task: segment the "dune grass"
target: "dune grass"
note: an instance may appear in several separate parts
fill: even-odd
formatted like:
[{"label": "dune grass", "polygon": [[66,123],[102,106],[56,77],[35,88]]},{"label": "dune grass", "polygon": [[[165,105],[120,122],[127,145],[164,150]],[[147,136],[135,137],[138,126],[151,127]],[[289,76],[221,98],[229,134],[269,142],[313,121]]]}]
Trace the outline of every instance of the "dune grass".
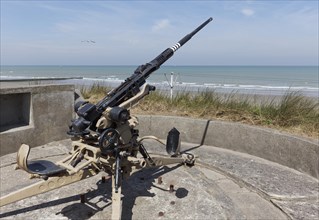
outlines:
[{"label": "dune grass", "polygon": [[[179,91],[171,100],[168,93],[159,92],[157,91],[153,92],[142,100],[138,106],[131,110],[132,114],[152,114],[169,115],[184,116],[198,118],[224,120],[269,127],[304,136],[315,138],[319,138],[319,103],[313,99],[303,96],[300,92],[292,91],[288,91],[282,97],[275,99],[261,101],[257,103],[249,99],[249,97],[241,96],[235,92],[228,94],[222,94],[218,93],[213,90],[208,90],[199,92]],[[111,89],[99,84],[95,84],[90,87],[81,89],[83,97],[95,103],[105,96]]]},{"label": "dune grass", "polygon": [[105,85],[99,83],[95,83],[92,85],[87,87],[83,86],[80,89],[80,91],[84,99],[88,99],[101,98],[105,96],[111,89]]}]

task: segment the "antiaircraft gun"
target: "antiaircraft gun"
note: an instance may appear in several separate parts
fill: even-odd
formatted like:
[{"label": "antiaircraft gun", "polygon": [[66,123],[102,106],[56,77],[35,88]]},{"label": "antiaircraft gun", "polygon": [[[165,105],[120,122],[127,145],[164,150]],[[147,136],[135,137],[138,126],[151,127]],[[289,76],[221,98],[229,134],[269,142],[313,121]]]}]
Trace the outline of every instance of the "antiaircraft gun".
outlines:
[{"label": "antiaircraft gun", "polygon": [[[46,192],[90,177],[95,175],[101,171],[106,171],[112,175],[112,219],[121,219],[121,188],[123,177],[127,178],[134,172],[142,168],[163,166],[171,164],[181,163],[189,165],[193,165],[195,160],[194,155],[188,153],[184,154],[180,154],[180,142],[179,131],[174,128],[168,133],[166,144],[156,137],[152,136],[147,136],[139,138],[139,132],[136,128],[138,121],[137,117],[130,115],[130,109],[135,105],[144,97],[156,88],[147,84],[146,79],[174,54],[174,52],[182,46],[213,19],[209,18],[192,32],[188,34],[171,47],[165,50],[153,60],[137,68],[132,75],[116,88],[112,90],[100,101],[96,105],[91,103],[82,101],[75,103],[75,110],[77,117],[72,121],[67,133],[71,136],[72,142],[72,149],[69,156],[55,163],[49,161],[43,160],[28,161],[28,156],[31,148],[27,144],[22,144],[17,154],[17,167],[24,170],[29,173],[34,177],[42,178],[43,180],[32,185],[9,194],[0,198],[0,207],[31,196]],[[143,144],[144,139],[153,139],[165,145],[169,157],[157,156],[150,156]],[[139,152],[142,157],[137,157]]]}]

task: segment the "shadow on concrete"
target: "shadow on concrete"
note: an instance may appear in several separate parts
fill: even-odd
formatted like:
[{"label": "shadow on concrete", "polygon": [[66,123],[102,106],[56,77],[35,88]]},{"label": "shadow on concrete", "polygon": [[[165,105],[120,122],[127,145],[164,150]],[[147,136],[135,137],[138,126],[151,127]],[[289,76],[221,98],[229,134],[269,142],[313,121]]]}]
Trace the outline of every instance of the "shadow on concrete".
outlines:
[{"label": "shadow on concrete", "polygon": [[193,150],[198,148],[204,145],[207,133],[208,128],[211,120],[207,120],[205,128],[203,134],[200,144],[191,148],[187,149],[183,151],[181,151],[181,154],[186,153]]},{"label": "shadow on concrete", "polygon": [[79,195],[74,195],[76,196],[72,196],[61,199],[59,199],[44,203],[28,207],[12,211],[0,214],[0,218],[3,218],[20,214],[36,210],[41,209],[45,207],[49,207],[54,206],[61,204],[70,202],[74,201],[79,200]]},{"label": "shadow on concrete", "polygon": [[187,152],[191,151],[200,147],[204,145],[198,145],[193,147],[192,147],[188,149],[184,150],[179,153],[183,154],[187,154]]},{"label": "shadow on concrete", "polygon": [[[101,211],[106,207],[110,205],[111,198],[110,194],[111,190],[111,180],[103,184],[101,180],[96,183],[98,188],[89,192],[85,194],[85,203],[80,203],[81,195],[76,195],[63,198],[47,202],[16,210],[0,214],[0,218],[3,218],[20,214],[41,209],[55,206],[63,204],[72,202],[79,201],[79,203],[74,203],[65,207],[59,212],[56,213],[56,215],[62,214],[64,216],[68,217],[68,219],[87,219],[95,214],[96,212]],[[97,203],[93,203],[89,201],[100,195],[104,195]],[[97,204],[102,200],[108,203],[103,207],[99,207]]]},{"label": "shadow on concrete", "polygon": [[[150,188],[154,187],[163,191],[167,191],[167,193],[170,193],[169,189],[162,188],[160,184],[154,184],[156,180],[161,176],[176,169],[183,164],[178,164],[170,168],[166,166],[162,167],[145,169],[137,172],[131,176],[128,180],[123,182],[123,186],[122,191],[124,197],[122,205],[122,210],[126,210],[122,212],[122,219],[128,220],[132,219],[133,212],[132,211],[137,197],[154,197],[155,195],[154,193],[150,193]],[[172,191],[176,196],[177,190],[180,197],[181,190],[177,189]],[[187,191],[186,189],[182,189],[182,191]],[[141,207],[140,210],[144,210]]]},{"label": "shadow on concrete", "polygon": [[200,145],[200,146],[204,145],[205,141],[208,128],[211,120],[207,120],[205,128],[203,134],[202,139]]},{"label": "shadow on concrete", "polygon": [[[43,203],[20,209],[0,214],[0,218],[3,218],[41,209],[55,206],[72,202],[72,204],[63,207],[61,211],[54,214],[58,215],[62,215],[72,220],[83,219],[88,219],[93,216],[98,212],[102,211],[107,207],[111,205],[111,194],[112,188],[111,178],[104,183],[100,179],[96,184],[98,188],[85,193],[85,203],[80,203],[80,195],[76,195],[63,198]],[[133,211],[132,211],[137,197],[143,196],[144,197],[154,197],[156,194],[149,192],[152,187],[165,191],[169,193],[169,189],[160,188],[161,184],[154,184],[157,178],[183,165],[178,164],[170,168],[166,166],[162,167],[143,169],[135,173],[126,180],[123,181],[122,190],[123,197],[122,204],[122,219],[132,219]],[[170,193],[176,193],[175,194],[177,198],[183,198],[187,196],[188,190],[184,188],[179,188]],[[97,197],[101,197],[97,202]]]},{"label": "shadow on concrete", "polygon": [[[66,206],[59,212],[55,214],[57,215],[61,214],[71,220],[86,219],[88,219],[98,212],[111,205],[111,178],[104,183],[100,180],[97,183],[97,189],[84,194],[82,194],[84,202],[84,203],[80,202],[71,204],[67,206]],[[97,200],[99,201],[94,202],[90,201],[101,195],[103,195],[102,197]],[[78,195],[77,198],[82,200],[81,196]],[[98,205],[101,204],[103,205]]]}]

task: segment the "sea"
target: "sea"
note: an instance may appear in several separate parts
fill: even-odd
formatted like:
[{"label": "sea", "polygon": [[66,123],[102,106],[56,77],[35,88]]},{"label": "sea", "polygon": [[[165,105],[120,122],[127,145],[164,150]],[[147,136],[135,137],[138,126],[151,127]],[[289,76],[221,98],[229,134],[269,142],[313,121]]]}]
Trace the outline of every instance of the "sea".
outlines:
[{"label": "sea", "polygon": [[[151,74],[147,79],[147,83],[153,85],[162,90],[171,90],[195,91],[212,90],[219,92],[234,92],[248,94],[281,95],[291,91],[297,91],[306,96],[319,97],[319,66],[175,66],[163,65],[161,68]],[[57,65],[1,65],[0,81],[14,81],[26,79],[38,80],[47,79],[65,79],[58,82],[63,83],[73,83],[77,85],[90,85],[94,83],[98,83],[107,86],[116,87],[128,77],[132,75],[137,66],[131,65],[116,66],[114,65],[67,65],[63,66]]]}]

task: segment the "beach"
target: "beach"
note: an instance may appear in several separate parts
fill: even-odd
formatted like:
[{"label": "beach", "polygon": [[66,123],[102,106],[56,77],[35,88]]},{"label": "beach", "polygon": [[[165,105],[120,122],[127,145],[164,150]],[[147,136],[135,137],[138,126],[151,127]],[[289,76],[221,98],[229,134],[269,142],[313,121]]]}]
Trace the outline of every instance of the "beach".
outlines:
[{"label": "beach", "polygon": [[[157,89],[163,91],[170,90],[170,78],[173,73],[174,91],[198,91],[213,90],[217,92],[224,93],[236,92],[236,93],[252,95],[269,95],[273,96],[282,95],[288,91],[300,91],[303,95],[311,97],[319,97],[319,91],[318,66],[163,66],[152,74],[146,80],[147,83],[156,86]],[[137,65],[117,66],[38,66],[1,66],[0,80],[1,84],[13,80],[20,83],[24,80],[32,80],[34,84],[46,83],[50,83],[58,78],[58,83],[69,84],[74,84],[77,86],[89,86],[93,84],[100,84],[109,87],[116,87],[128,77],[132,75],[137,67]]]},{"label": "beach", "polygon": [[[319,93],[314,90],[306,91],[290,89],[251,89],[221,88],[214,88],[204,87],[192,85],[175,85],[173,89],[173,96],[187,92],[190,92],[194,94],[197,94],[201,92],[207,92],[211,91],[215,93],[220,95],[220,97],[228,98],[230,96],[236,100],[243,100],[248,101],[251,103],[257,104],[274,102],[275,103],[281,100],[282,96],[288,93],[293,92],[298,92],[314,102],[318,102]],[[105,87],[109,89],[117,87],[123,81],[118,81],[116,82],[112,81],[90,80],[78,78],[64,78],[61,77],[57,78],[47,78],[39,79],[35,78],[31,79],[0,80],[0,88],[24,87],[41,85],[56,84],[70,84],[74,85],[77,90],[89,89],[92,85],[99,85]],[[166,96],[170,96],[171,89],[168,85],[162,84],[157,84],[155,90]]]}]

